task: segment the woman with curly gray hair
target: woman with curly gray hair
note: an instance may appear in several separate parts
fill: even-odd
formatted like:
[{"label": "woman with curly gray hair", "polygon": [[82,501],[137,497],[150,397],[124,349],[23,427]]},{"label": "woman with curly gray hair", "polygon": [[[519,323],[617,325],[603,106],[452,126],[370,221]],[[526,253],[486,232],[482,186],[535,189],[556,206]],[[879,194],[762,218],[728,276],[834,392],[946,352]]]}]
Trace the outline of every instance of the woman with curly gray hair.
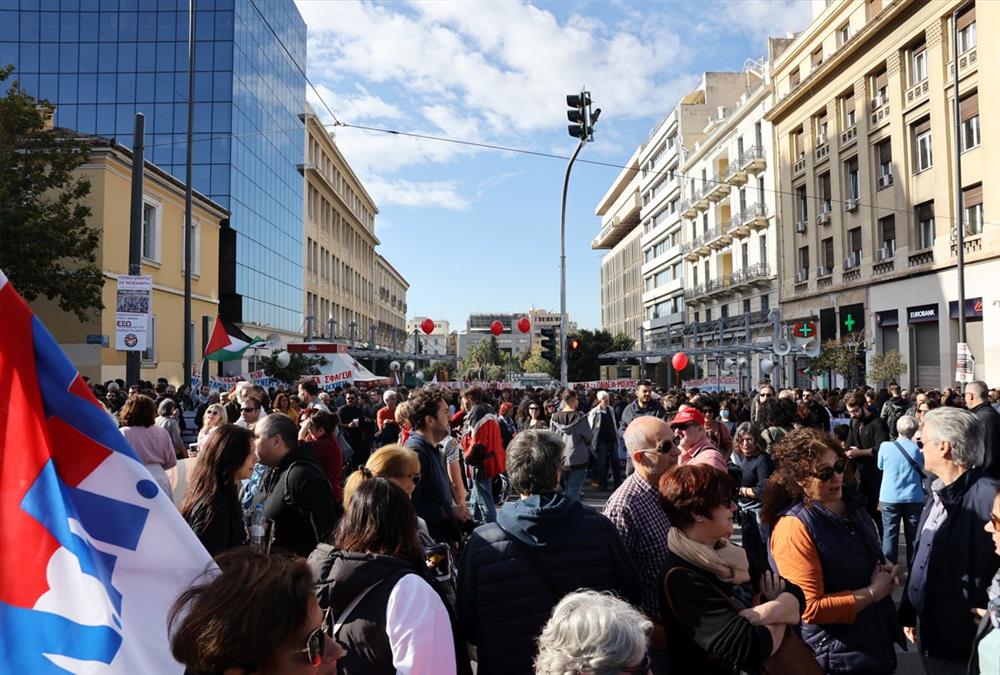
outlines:
[{"label": "woman with curly gray hair", "polygon": [[535,675],[618,675],[622,673],[648,674],[647,635],[653,624],[638,611],[610,593],[603,593],[591,590],[582,590],[567,595],[557,604],[538,641],[539,652],[535,662]]}]

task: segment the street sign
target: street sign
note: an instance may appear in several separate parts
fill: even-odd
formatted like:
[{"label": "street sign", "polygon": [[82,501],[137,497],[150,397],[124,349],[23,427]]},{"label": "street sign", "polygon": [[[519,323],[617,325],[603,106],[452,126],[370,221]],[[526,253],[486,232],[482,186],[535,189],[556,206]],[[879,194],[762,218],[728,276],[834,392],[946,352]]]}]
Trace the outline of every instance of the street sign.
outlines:
[{"label": "street sign", "polygon": [[816,334],[817,330],[814,322],[810,321],[799,321],[794,324],[793,329],[793,335],[798,338],[807,339],[814,337]]},{"label": "street sign", "polygon": [[99,345],[103,347],[109,347],[109,336],[105,335],[95,334],[88,334],[86,337],[86,344],[91,345]]},{"label": "street sign", "polygon": [[970,349],[968,343],[960,342],[957,346],[956,372],[955,379],[961,383],[970,383],[974,381],[975,358],[972,354]]}]

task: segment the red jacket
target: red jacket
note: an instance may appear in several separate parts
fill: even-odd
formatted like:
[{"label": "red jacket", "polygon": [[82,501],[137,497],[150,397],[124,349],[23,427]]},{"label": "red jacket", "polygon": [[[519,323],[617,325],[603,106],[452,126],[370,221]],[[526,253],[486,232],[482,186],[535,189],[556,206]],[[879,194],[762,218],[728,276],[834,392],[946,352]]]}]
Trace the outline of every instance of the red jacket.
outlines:
[{"label": "red jacket", "polygon": [[467,416],[471,421],[461,440],[461,444],[466,463],[473,466],[483,466],[486,479],[492,479],[506,471],[506,460],[501,431],[496,415],[491,412],[480,416],[474,415]]},{"label": "red jacket", "polygon": [[325,436],[311,442],[319,463],[330,482],[334,499],[338,505],[343,501],[343,486],[342,482],[343,470],[343,458],[342,451],[336,439],[331,436]]}]

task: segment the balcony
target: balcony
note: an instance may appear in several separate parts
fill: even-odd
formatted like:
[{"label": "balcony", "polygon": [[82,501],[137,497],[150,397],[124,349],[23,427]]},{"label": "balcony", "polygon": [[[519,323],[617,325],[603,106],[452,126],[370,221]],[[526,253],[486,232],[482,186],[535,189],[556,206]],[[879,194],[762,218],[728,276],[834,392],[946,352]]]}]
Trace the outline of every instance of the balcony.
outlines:
[{"label": "balcony", "polygon": [[739,162],[735,162],[730,164],[726,172],[725,177],[726,182],[735,187],[739,187],[745,185],[748,180],[748,172],[741,167]]},{"label": "balcony", "polygon": [[[972,48],[959,55],[959,71],[960,77],[965,75],[977,66],[978,59],[977,48]],[[954,77],[954,61],[949,61],[949,84]]]},{"label": "balcony", "polygon": [[887,123],[889,119],[890,109],[889,101],[887,93],[878,93],[871,101],[871,109],[870,120],[872,128],[880,126],[884,123]]},{"label": "balcony", "polygon": [[830,145],[825,135],[817,138],[816,144],[817,143],[814,154],[816,163],[820,162],[828,158],[830,154]]},{"label": "balcony", "polygon": [[700,257],[698,251],[701,247],[702,237],[698,237],[688,242],[684,243],[681,249],[682,255],[686,260],[694,262]]},{"label": "balcony", "polygon": [[859,204],[859,197],[848,197],[843,203],[843,212],[854,212],[858,210]]},{"label": "balcony", "polygon": [[710,205],[708,198],[708,193],[711,185],[707,183],[701,188],[699,196],[695,198],[693,202],[694,208],[698,211],[706,211]]},{"label": "balcony", "polygon": [[692,305],[701,304],[703,296],[705,295],[705,290],[703,285],[697,285],[689,288],[685,288],[683,295],[685,304]]},{"label": "balcony", "polygon": [[840,146],[842,149],[852,143],[856,142],[857,136],[857,125],[853,125],[840,134]]},{"label": "balcony", "polygon": [[754,175],[763,171],[766,167],[766,158],[763,146],[759,145],[755,145],[745,150],[739,161],[740,167],[747,172]]},{"label": "balcony", "polygon": [[731,218],[727,226],[730,236],[734,238],[743,238],[749,236],[750,230],[748,224],[743,221],[742,214],[739,213]]},{"label": "balcony", "polygon": [[709,228],[703,235],[697,238],[696,250],[697,256],[708,256],[711,252],[711,248],[709,245],[709,239],[715,228]]},{"label": "balcony", "polygon": [[710,280],[705,284],[704,288],[705,296],[708,297],[730,293],[732,290],[730,276],[725,274],[723,277]]},{"label": "balcony", "polygon": [[920,102],[928,95],[929,89],[929,79],[925,78],[924,80],[907,89],[904,95],[905,108]]},{"label": "balcony", "polygon": [[798,160],[793,163],[792,168],[793,175],[797,175],[803,173],[805,170],[806,159],[804,153],[803,153]]},{"label": "balcony", "polygon": [[766,204],[758,203],[749,206],[743,210],[741,216],[742,222],[754,230],[766,229],[768,226],[768,209]]},{"label": "balcony", "polygon": [[821,204],[819,212],[817,215],[817,225],[829,225],[832,219],[832,203],[828,200]]},{"label": "balcony", "polygon": [[630,193],[626,192],[619,197],[613,205],[609,213],[611,217],[598,235],[592,242],[592,249],[611,249],[639,224],[639,218],[641,206],[641,199],[638,189]]},{"label": "balcony", "polygon": [[713,202],[718,202],[725,198],[729,193],[732,187],[726,182],[721,174],[717,174],[709,185],[708,199]]},{"label": "balcony", "polygon": [[730,244],[732,239],[727,227],[720,225],[710,228],[705,232],[705,240],[709,247],[715,250],[721,250]]},{"label": "balcony", "polygon": [[745,268],[736,272],[731,275],[731,286],[735,288],[759,285],[767,285],[770,281],[770,271],[767,263],[759,263]]},{"label": "balcony", "polygon": [[691,219],[696,217],[698,213],[698,209],[694,205],[692,199],[685,199],[680,202],[678,210],[683,218]]}]

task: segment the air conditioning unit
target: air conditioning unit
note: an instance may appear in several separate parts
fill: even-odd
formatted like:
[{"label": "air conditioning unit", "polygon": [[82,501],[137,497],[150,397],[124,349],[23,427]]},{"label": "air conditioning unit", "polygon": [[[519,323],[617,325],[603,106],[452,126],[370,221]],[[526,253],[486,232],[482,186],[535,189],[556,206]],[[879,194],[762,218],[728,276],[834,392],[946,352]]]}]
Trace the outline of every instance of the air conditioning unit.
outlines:
[{"label": "air conditioning unit", "polygon": [[795,279],[795,283],[798,284],[805,283],[808,279],[808,270],[802,269],[796,272]]},{"label": "air conditioning unit", "polygon": [[852,212],[856,211],[859,205],[859,198],[847,198],[843,204],[843,208],[845,212]]},{"label": "air conditioning unit", "polygon": [[887,95],[880,93],[872,100],[872,109],[876,109],[884,105],[889,101]]},{"label": "air conditioning unit", "polygon": [[824,205],[817,217],[817,223],[822,225],[823,224],[829,224],[831,220],[831,211],[828,205]]},{"label": "air conditioning unit", "polygon": [[884,245],[875,251],[875,261],[880,262],[884,261],[893,256],[893,252],[888,245]]},{"label": "air conditioning unit", "polygon": [[832,268],[825,266],[820,266],[817,270],[817,276],[821,277],[832,276]]},{"label": "air conditioning unit", "polygon": [[817,147],[822,146],[827,144],[828,140],[827,136],[824,134],[817,135],[816,144]]},{"label": "air conditioning unit", "polygon": [[877,188],[880,189],[888,187],[893,184],[893,179],[891,173],[887,173],[880,175],[877,179]]},{"label": "air conditioning unit", "polygon": [[850,270],[860,266],[860,252],[855,252],[850,254],[846,259],[845,257],[844,266],[844,270]]},{"label": "air conditioning unit", "polygon": [[801,234],[807,232],[807,224],[805,220],[803,220],[796,223],[795,226],[796,232]]}]

